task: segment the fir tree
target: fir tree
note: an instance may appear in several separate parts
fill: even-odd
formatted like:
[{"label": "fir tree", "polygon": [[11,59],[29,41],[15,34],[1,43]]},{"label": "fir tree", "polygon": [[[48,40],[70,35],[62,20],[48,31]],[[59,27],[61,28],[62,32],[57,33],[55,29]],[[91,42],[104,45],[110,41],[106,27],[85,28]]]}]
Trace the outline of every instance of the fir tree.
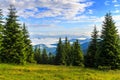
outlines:
[{"label": "fir tree", "polygon": [[42,62],[43,64],[47,64],[48,62],[48,57],[45,47],[42,52]]},{"label": "fir tree", "polygon": [[54,64],[54,55],[50,52],[48,56],[49,60],[48,61],[49,64]]},{"label": "fir tree", "polygon": [[55,63],[56,65],[60,65],[65,64],[65,52],[63,48],[63,44],[61,38],[59,38],[59,42],[58,42],[56,50]]},{"label": "fir tree", "polygon": [[3,34],[4,34],[3,38],[4,36],[3,42],[4,44],[3,45],[4,49],[2,50],[3,60],[2,58],[3,62],[10,63],[25,64],[26,62],[26,55],[24,45],[25,47],[23,36],[22,29],[17,21],[18,21],[17,18],[18,16],[16,14],[16,10],[13,5],[10,5],[9,12],[9,14],[7,18],[6,17],[6,21]]},{"label": "fir tree", "polygon": [[84,59],[82,51],[79,43],[77,39],[76,42],[73,43],[73,47],[72,51],[73,57],[73,63],[72,61],[73,64],[71,65],[76,66],[83,66]]},{"label": "fir tree", "polygon": [[34,59],[38,64],[42,63],[42,56],[40,47],[35,47],[34,52]]},{"label": "fir tree", "polygon": [[112,18],[111,13],[107,13],[105,16],[105,20],[104,20],[102,29],[101,42],[101,46],[100,44],[101,48],[100,49],[101,51],[97,59],[99,60],[97,60],[98,66],[104,66],[111,67],[111,69],[115,69],[120,67],[120,57],[119,42],[118,32],[117,30],[114,22]]},{"label": "fir tree", "polygon": [[25,46],[25,51],[27,58],[27,62],[31,62],[29,63],[34,62],[34,55],[31,43],[31,40],[29,39],[29,35],[25,25],[25,22],[23,25],[23,29],[24,41],[25,45],[24,48]]},{"label": "fir tree", "polygon": [[2,55],[1,51],[2,52],[1,50],[3,49],[2,43],[3,39],[3,18],[2,9],[0,9],[0,63],[1,61]]},{"label": "fir tree", "polygon": [[66,36],[64,45],[65,55],[65,64],[67,65],[71,65],[72,64],[71,61],[71,56],[72,58],[71,51],[71,47],[70,43],[67,38]]},{"label": "fir tree", "polygon": [[96,58],[95,60],[96,54],[99,54],[97,53],[98,49],[98,32],[96,28],[96,26],[95,26],[91,36],[91,41],[88,48],[87,54],[85,56],[85,66],[88,67],[95,67],[95,66]]}]

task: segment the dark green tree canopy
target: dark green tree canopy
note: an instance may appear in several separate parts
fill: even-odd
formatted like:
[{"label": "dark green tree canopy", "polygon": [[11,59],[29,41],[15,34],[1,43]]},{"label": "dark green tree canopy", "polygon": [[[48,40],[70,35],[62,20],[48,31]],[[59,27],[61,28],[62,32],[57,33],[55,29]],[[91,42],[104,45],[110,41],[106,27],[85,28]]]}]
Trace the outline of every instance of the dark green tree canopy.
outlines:
[{"label": "dark green tree canopy", "polygon": [[99,61],[98,64],[100,66],[108,66],[112,68],[110,69],[115,69],[119,67],[120,65],[120,56],[119,41],[118,32],[116,28],[115,23],[112,18],[111,13],[107,13],[105,16],[105,21],[104,19],[102,30],[101,39],[101,43],[100,47],[101,45],[100,52],[98,60]]},{"label": "dark green tree canopy", "polygon": [[56,50],[55,63],[56,64],[58,65],[66,63],[65,62],[65,54],[63,53],[65,53],[63,49],[63,44],[61,38],[59,38],[59,42],[58,42]]},{"label": "dark green tree canopy", "polygon": [[3,48],[2,53],[2,58],[3,56],[2,60],[3,62],[10,63],[25,64],[26,62],[26,58],[25,54],[26,55],[24,46],[25,46],[24,42],[22,29],[19,24],[17,19],[16,10],[13,5],[10,5],[9,12],[8,17],[7,15],[6,22],[4,28],[3,35],[4,33],[3,40],[4,45],[3,43],[4,50]]}]

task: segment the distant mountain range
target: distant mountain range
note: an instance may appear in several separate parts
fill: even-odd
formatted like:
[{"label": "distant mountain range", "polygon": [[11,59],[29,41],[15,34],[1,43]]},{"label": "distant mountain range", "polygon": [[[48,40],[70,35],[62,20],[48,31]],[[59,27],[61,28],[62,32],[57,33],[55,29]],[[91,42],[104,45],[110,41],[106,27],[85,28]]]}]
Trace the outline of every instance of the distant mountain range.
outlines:
[{"label": "distant mountain range", "polygon": [[[81,48],[84,53],[85,54],[86,54],[86,50],[87,51],[90,40],[90,38],[86,37],[82,37],[74,39],[69,39],[69,40],[71,44],[77,40],[79,40],[79,42],[81,46]],[[56,53],[56,51],[57,43],[53,43],[55,44],[49,44],[49,47],[48,44],[37,44],[33,46],[35,47],[40,46],[41,49],[46,48],[47,52],[49,53],[50,52],[54,54]],[[63,40],[62,40],[63,42],[65,41]],[[50,46],[51,46],[51,47],[50,48]]]}]

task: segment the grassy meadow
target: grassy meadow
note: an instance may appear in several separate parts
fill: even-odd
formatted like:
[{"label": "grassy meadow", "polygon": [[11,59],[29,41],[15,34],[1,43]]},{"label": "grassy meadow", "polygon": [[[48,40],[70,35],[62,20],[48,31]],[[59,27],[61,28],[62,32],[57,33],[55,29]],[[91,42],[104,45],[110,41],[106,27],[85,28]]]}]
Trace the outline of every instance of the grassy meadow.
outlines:
[{"label": "grassy meadow", "polygon": [[72,67],[60,66],[48,65],[44,65],[30,64],[22,66],[22,65],[5,64],[0,64],[0,80],[120,80],[120,70],[115,70],[103,71],[91,69],[78,67]]}]

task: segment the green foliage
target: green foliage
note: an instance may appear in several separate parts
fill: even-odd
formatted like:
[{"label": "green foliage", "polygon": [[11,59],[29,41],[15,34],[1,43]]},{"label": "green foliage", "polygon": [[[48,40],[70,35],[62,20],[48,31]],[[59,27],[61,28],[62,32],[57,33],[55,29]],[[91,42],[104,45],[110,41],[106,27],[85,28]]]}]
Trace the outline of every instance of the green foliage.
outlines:
[{"label": "green foliage", "polygon": [[38,64],[42,63],[42,56],[40,47],[35,47],[34,52],[34,59]]},{"label": "green foliage", "polygon": [[111,66],[98,66],[99,71],[100,70],[105,70],[103,71],[110,70],[111,70]]},{"label": "green foliage", "polygon": [[2,52],[1,55],[1,61],[7,63],[12,63],[21,64],[25,64],[26,62],[27,57],[26,53],[26,49],[25,45],[26,47],[24,40],[25,39],[24,36],[22,29],[19,24],[17,19],[16,10],[13,5],[10,5],[9,12],[8,17],[7,15],[5,26],[4,24],[3,36],[4,34],[3,39],[3,45],[2,43],[3,48],[1,52]]},{"label": "green foliage", "polygon": [[66,36],[65,41],[63,44],[60,37],[58,45],[57,48],[56,52],[57,51],[55,58],[55,60],[56,64],[61,65],[62,64],[63,65],[67,65],[67,66],[71,65],[76,66],[83,66],[83,62],[84,60],[82,51],[79,44],[78,40],[75,40],[77,41],[72,44],[74,45],[70,45],[70,43],[67,38]]},{"label": "green foliage", "polygon": [[97,32],[96,26],[95,26],[91,36],[91,41],[88,48],[87,54],[85,56],[85,66],[88,67],[96,67],[95,62],[96,64],[96,58],[95,60],[97,53],[98,55],[98,30]]},{"label": "green foliage", "polygon": [[65,64],[65,52],[63,48],[63,44],[61,40],[61,38],[60,38],[58,43],[57,46],[55,59],[55,63],[56,65]]},{"label": "green foliage", "polygon": [[42,64],[47,64],[48,62],[48,57],[45,47],[42,52]]},{"label": "green foliage", "polygon": [[73,56],[72,54],[73,58],[73,64],[71,65],[78,66],[83,66],[84,59],[82,51],[79,43],[77,39],[76,42],[73,43],[73,50],[72,48],[73,52],[72,50],[73,54],[72,52]]},{"label": "green foliage", "polygon": [[66,36],[65,41],[65,42],[63,46],[65,52],[64,56],[65,54],[65,65],[72,65],[72,63],[71,56],[72,58],[71,51],[71,47],[70,43],[67,38]]},{"label": "green foliage", "polygon": [[105,19],[103,23],[102,32],[101,38],[100,53],[97,59],[98,66],[110,66],[112,70],[113,69],[119,68],[120,64],[120,54],[119,43],[119,39],[117,30],[114,22],[112,18],[111,13],[107,13],[105,17]]},{"label": "green foliage", "polygon": [[31,40],[29,39],[29,35],[25,25],[25,22],[23,25],[23,29],[22,32],[23,30],[23,35],[25,46],[24,45],[26,55],[27,57],[26,61],[30,63],[34,62],[34,55],[31,43]]},{"label": "green foliage", "polygon": [[1,61],[1,57],[2,59],[1,53],[2,55],[1,51],[3,48],[2,44],[3,38],[3,23],[2,25],[3,21],[3,16],[1,8],[0,10],[0,63]]},{"label": "green foliage", "polygon": [[48,56],[48,64],[54,64],[55,60],[54,62],[55,59],[55,56],[50,52]]}]

